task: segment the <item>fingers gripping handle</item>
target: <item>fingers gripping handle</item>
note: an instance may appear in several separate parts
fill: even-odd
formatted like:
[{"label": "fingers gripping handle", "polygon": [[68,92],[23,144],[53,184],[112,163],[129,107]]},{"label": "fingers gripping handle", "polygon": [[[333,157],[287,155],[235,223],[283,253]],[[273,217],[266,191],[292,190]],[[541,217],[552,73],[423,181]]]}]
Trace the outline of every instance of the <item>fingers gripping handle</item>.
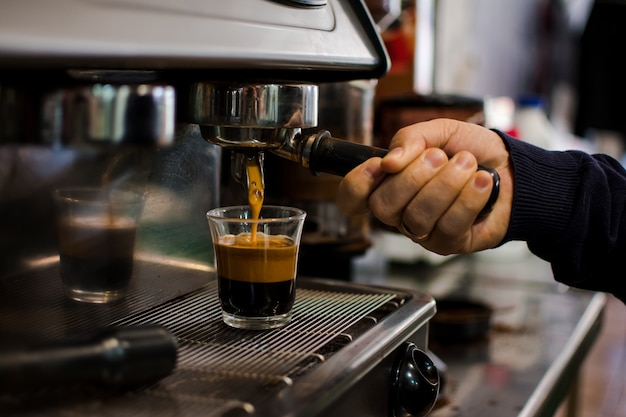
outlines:
[{"label": "fingers gripping handle", "polygon": [[[383,157],[389,152],[386,149],[364,145],[340,139],[332,138],[328,132],[321,132],[312,143],[310,151],[308,164],[313,173],[317,175],[322,172],[340,176],[344,176],[354,168],[372,157]],[[499,175],[495,169],[479,165],[477,170],[485,170],[491,175],[493,182],[492,190],[489,198],[485,206],[479,214],[479,219],[491,212],[499,196],[500,184],[500,179]]]}]

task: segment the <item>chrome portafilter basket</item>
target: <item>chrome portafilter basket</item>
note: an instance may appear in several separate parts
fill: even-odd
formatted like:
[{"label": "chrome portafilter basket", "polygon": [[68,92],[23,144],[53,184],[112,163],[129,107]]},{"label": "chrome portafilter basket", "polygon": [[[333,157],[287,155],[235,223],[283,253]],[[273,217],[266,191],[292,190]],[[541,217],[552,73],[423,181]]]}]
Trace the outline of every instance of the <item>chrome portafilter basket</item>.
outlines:
[{"label": "chrome portafilter basket", "polygon": [[206,139],[219,145],[238,148],[255,148],[274,149],[281,146],[285,138],[280,131],[284,129],[300,129],[318,126],[318,86],[309,84],[248,84],[210,83],[194,83],[191,87],[189,110],[192,122],[201,125]]}]

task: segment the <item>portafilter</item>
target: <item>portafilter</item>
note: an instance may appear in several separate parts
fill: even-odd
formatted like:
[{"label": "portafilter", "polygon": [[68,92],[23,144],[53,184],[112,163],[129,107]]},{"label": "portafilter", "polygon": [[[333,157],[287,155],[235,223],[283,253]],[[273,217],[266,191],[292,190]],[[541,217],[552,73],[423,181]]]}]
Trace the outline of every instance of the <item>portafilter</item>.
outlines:
[{"label": "portafilter", "polygon": [[[248,158],[252,155],[268,151],[308,168],[316,175],[323,172],[343,176],[358,165],[372,157],[384,157],[388,150],[332,137],[330,131],[322,130],[310,135],[303,134],[302,129],[317,127],[318,109],[318,86],[314,84],[261,84],[217,82],[198,82],[191,85],[189,104],[191,122],[199,124],[203,137],[210,142],[228,148],[241,158]],[[489,171],[493,180],[492,193],[481,215],[488,213],[494,205],[499,193],[499,176],[496,170],[479,165],[479,169]],[[236,179],[241,177],[239,172],[232,172]],[[237,163],[232,166],[245,166],[245,164]]]}]

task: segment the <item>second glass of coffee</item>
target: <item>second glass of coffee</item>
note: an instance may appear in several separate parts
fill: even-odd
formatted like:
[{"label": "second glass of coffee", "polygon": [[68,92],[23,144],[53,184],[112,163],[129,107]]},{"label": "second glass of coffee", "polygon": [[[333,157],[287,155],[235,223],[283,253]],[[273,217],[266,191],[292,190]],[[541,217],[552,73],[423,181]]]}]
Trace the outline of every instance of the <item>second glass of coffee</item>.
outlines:
[{"label": "second glass of coffee", "polygon": [[111,190],[104,188],[75,187],[58,189],[54,193],[56,212],[61,276],[66,295],[73,300],[91,303],[107,303],[123,299],[126,295],[133,271],[136,230],[144,202],[141,195],[131,191]]},{"label": "second glass of coffee", "polygon": [[300,209],[282,206],[263,206],[258,217],[254,216],[249,206],[233,206],[210,210],[207,215],[213,241],[218,282],[219,298],[224,322],[233,327],[248,329],[269,329],[283,326],[290,321],[296,293],[296,281],[299,246],[306,213]]}]

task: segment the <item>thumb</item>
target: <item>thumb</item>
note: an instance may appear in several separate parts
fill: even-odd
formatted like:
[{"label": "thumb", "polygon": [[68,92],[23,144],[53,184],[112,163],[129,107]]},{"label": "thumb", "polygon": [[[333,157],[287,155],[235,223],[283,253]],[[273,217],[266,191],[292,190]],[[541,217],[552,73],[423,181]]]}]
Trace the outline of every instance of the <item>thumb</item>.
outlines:
[{"label": "thumb", "polygon": [[369,209],[368,204],[369,196],[382,181],[385,177],[385,174],[381,168],[381,158],[375,157],[367,160],[349,172],[341,181],[338,186],[336,197],[336,203],[340,211],[347,215],[354,215],[367,213]]}]

